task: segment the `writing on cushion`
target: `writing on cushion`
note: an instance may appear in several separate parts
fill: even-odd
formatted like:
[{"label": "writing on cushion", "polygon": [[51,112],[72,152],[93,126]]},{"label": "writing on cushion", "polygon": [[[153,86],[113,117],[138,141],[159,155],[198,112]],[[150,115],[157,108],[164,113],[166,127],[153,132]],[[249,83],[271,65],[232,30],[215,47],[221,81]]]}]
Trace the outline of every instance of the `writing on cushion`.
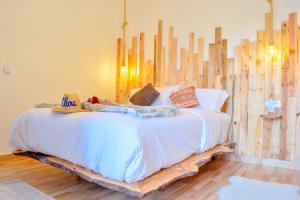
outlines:
[{"label": "writing on cushion", "polygon": [[68,101],[68,97],[63,97],[61,105],[61,107],[66,107],[77,106],[77,105],[76,101]]}]

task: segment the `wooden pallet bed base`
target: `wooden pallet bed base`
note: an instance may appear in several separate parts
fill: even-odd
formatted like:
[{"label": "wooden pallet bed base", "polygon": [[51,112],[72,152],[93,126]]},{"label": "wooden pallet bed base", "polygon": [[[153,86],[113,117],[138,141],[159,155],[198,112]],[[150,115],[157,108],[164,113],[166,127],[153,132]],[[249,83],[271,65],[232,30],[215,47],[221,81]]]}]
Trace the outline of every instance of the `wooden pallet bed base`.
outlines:
[{"label": "wooden pallet bed base", "polygon": [[88,181],[107,188],[129,194],[130,195],[142,198],[143,197],[155,191],[163,188],[175,181],[181,179],[185,177],[192,176],[198,173],[198,169],[205,164],[211,160],[214,156],[233,152],[234,144],[224,143],[213,148],[201,154],[195,154],[181,162],[175,165],[168,168],[162,170],[156,173],[141,181],[133,183],[128,183],[120,181],[113,180],[102,176],[83,167],[81,167],[70,162],[62,159],[46,155],[39,153],[17,151],[13,153],[16,155],[27,156],[33,158],[42,162],[63,170],[69,174],[76,175]]}]

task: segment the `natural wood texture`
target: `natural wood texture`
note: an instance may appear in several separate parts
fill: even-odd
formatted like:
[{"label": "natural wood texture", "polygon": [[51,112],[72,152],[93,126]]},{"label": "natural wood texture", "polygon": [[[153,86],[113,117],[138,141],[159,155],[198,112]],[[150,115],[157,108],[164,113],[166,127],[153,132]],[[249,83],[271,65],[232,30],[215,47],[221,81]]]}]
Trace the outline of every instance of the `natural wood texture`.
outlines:
[{"label": "natural wood texture", "polygon": [[[228,41],[222,37],[222,27],[216,27],[214,41],[205,47],[203,38],[196,37],[196,33],[189,33],[186,47],[178,47],[173,25],[169,27],[169,32],[167,48],[163,47],[163,22],[159,21],[157,34],[154,38],[154,59],[153,63],[154,69],[153,79],[156,86],[179,84],[183,87],[193,85],[203,88],[218,88],[227,90],[231,95],[226,104],[226,112],[232,114],[232,122],[229,136],[232,141],[237,143],[236,153],[264,158],[276,158],[286,160],[300,160],[300,118],[298,114],[300,110],[300,31],[296,13],[291,13],[278,31],[274,29],[272,11],[265,14],[265,29],[257,31],[257,38],[255,42],[248,39],[242,39],[241,44],[234,47],[234,58],[228,58]],[[278,120],[271,120],[266,117],[261,117],[266,111],[265,102],[270,98],[281,100],[282,104],[280,110],[282,117]],[[269,51],[270,45],[276,48],[273,56]],[[208,52],[208,60],[204,59],[204,52]],[[177,65],[176,54],[180,58]],[[133,62],[131,57],[128,62]],[[122,87],[132,88],[126,85]]]},{"label": "natural wood texture", "polygon": [[[240,176],[252,179],[274,182],[285,184],[300,185],[300,172],[295,170],[279,168],[280,167],[268,167],[260,165],[230,161],[220,160],[219,159],[210,162],[200,168],[197,175],[179,180],[169,186],[154,193],[142,199],[145,200],[196,200],[219,200],[217,194],[218,190],[227,185],[230,176]],[[50,196],[58,200],[65,200],[69,199],[76,200],[92,200],[99,199],[122,200],[138,200],[139,198],[133,197],[119,192],[104,188],[63,172],[63,171],[42,163],[34,159],[21,156],[7,155],[0,157],[0,183],[7,182],[14,180],[20,179],[45,193]]]},{"label": "natural wood texture", "polygon": [[195,154],[181,162],[175,165],[160,171],[141,181],[133,183],[128,183],[114,180],[106,178],[85,168],[81,167],[70,162],[59,158],[36,153],[30,152],[15,152],[16,155],[24,156],[28,156],[36,159],[42,162],[50,165],[65,171],[70,174],[76,175],[90,182],[96,183],[98,185],[114,190],[126,193],[130,195],[139,197],[143,197],[159,189],[167,186],[173,182],[182,178],[195,175],[198,173],[199,168],[211,160],[215,156],[227,153],[233,153],[232,145],[225,143],[225,144],[217,146],[203,153],[199,154]]}]

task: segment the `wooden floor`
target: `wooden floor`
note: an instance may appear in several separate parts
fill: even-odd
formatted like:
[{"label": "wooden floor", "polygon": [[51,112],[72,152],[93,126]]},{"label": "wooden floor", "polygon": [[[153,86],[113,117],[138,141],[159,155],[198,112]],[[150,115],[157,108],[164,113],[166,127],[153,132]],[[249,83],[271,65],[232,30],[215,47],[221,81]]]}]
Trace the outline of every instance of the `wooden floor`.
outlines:
[{"label": "wooden floor", "polygon": [[[198,175],[193,177],[186,178],[176,182],[166,188],[144,198],[146,199],[167,199],[190,200],[192,199],[203,200],[207,199],[212,200],[218,199],[216,193],[221,187],[227,184],[229,176],[237,175],[249,178],[268,181],[291,184],[300,185],[300,171],[278,168],[267,167],[259,165],[254,165],[230,161],[215,160],[202,167]],[[113,200],[130,199],[137,199],[127,195],[107,189],[101,187],[65,173],[57,169],[29,158],[11,155],[0,156],[0,183],[16,179],[20,179],[28,183],[47,194],[57,199],[70,199],[74,200],[109,199]]]}]

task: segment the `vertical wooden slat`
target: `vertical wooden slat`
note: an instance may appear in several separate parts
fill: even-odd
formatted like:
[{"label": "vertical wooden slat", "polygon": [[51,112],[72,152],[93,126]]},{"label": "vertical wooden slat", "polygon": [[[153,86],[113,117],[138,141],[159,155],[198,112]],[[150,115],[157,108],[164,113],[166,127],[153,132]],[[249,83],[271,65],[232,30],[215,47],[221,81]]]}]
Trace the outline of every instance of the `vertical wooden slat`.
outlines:
[{"label": "vertical wooden slat", "polygon": [[161,63],[161,69],[160,82],[160,86],[166,86],[168,82],[168,67],[165,62],[166,54],[166,48],[164,47],[162,48]]},{"label": "vertical wooden slat", "polygon": [[121,102],[121,73],[122,57],[122,43],[123,43],[121,38],[120,37],[117,41],[117,54],[116,61],[117,59],[116,66],[116,96],[115,98],[116,102]]},{"label": "vertical wooden slat", "polygon": [[132,66],[132,57],[133,57],[132,53],[132,49],[128,49],[128,64],[127,68],[128,66],[127,81],[127,95],[129,98],[130,92],[133,88],[134,87],[133,84],[133,76],[134,70]]},{"label": "vertical wooden slat", "polygon": [[215,77],[220,76],[222,76],[222,29],[221,27],[217,27],[216,29],[215,27],[215,67]]},{"label": "vertical wooden slat", "polygon": [[168,77],[167,84],[170,85],[172,84],[173,74],[172,75],[174,63],[173,55],[174,57],[173,49],[174,51],[173,47],[174,45],[173,41],[174,43],[174,37],[173,28],[171,25],[169,28],[169,38],[168,55],[168,66],[167,73]]},{"label": "vertical wooden slat", "polygon": [[227,73],[226,78],[227,76],[226,83],[226,91],[228,92],[229,96],[228,100],[227,101],[227,112],[231,117],[233,114],[233,89],[234,81],[233,76],[234,60],[232,59],[228,59],[227,62],[227,67],[226,71]]},{"label": "vertical wooden slat", "polygon": [[199,67],[198,80],[198,84],[197,86],[201,88],[202,86],[203,88],[203,82],[204,66],[204,38],[199,38],[198,41],[198,56],[199,62],[198,60]]},{"label": "vertical wooden slat", "polygon": [[208,73],[209,69],[208,70],[209,66],[209,62],[208,61],[204,61],[203,66],[203,77],[202,81],[203,80],[202,84],[202,88],[208,88],[208,75],[209,71]]},{"label": "vertical wooden slat", "polygon": [[297,41],[298,33],[297,18],[297,14],[292,12],[289,16],[288,26],[289,34],[289,58],[288,81],[288,91],[289,95],[288,100],[288,106],[287,113],[288,117],[287,126],[287,141],[288,159],[293,160],[294,160],[295,156],[296,134],[296,124],[297,104],[296,83],[297,79],[296,75],[297,57],[298,44]]},{"label": "vertical wooden slat", "polygon": [[216,67],[215,60],[215,44],[209,44],[209,59],[208,76],[208,86],[209,88],[213,88],[215,80],[216,80],[215,67]]},{"label": "vertical wooden slat", "polygon": [[259,112],[260,114],[259,106],[257,106],[257,100],[259,93],[257,92],[256,77],[257,79],[256,66],[256,60],[257,46],[257,42],[251,42],[249,48],[249,80],[248,101],[248,108],[247,113],[248,111],[247,140],[247,155],[252,156],[256,155],[255,154],[256,138],[256,131],[257,125],[259,122],[261,118]]},{"label": "vertical wooden slat", "polygon": [[[272,97],[273,97],[273,87],[272,80],[272,60],[271,56],[267,53],[265,53],[265,98],[268,99]],[[265,18],[265,42],[265,49],[267,50],[270,44],[272,35],[273,33],[273,21],[272,14],[270,13],[266,13]]]},{"label": "vertical wooden slat", "polygon": [[234,49],[234,68],[233,70],[234,74],[233,76],[234,80],[233,95],[234,93],[233,99],[234,103],[233,110],[233,129],[232,127],[233,135],[233,141],[237,143],[237,152],[240,154],[242,147],[239,142],[240,127],[241,109],[241,75],[242,55],[242,47],[237,45]]},{"label": "vertical wooden slat", "polygon": [[[274,31],[274,44],[276,48],[276,52],[274,56],[273,57],[273,74],[272,72],[273,78],[273,82],[272,80],[273,86],[273,97],[276,99],[281,99],[281,55],[280,51],[281,47],[281,31]],[[280,120],[273,120],[272,135],[272,145],[270,158],[280,158]]]},{"label": "vertical wooden slat", "polygon": [[162,47],[163,31],[163,22],[161,19],[158,23],[158,31],[157,52],[157,56],[156,73],[156,84],[158,87],[161,82],[160,78],[162,63]]},{"label": "vertical wooden slat", "polygon": [[132,89],[138,87],[138,79],[137,75],[138,71],[137,60],[137,37],[133,37],[132,42],[132,67],[131,65],[132,71]]},{"label": "vertical wooden slat", "polygon": [[171,85],[174,85],[176,82],[178,69],[177,71],[177,52],[178,48],[177,45],[178,43],[177,38],[174,38],[173,43],[173,59],[172,74],[172,78]]},{"label": "vertical wooden slat", "polygon": [[185,70],[186,57],[186,53],[185,48],[181,48],[180,55],[181,56],[180,59],[180,79],[179,83],[183,83],[185,79],[186,69]]},{"label": "vertical wooden slat", "polygon": [[194,53],[194,42],[195,44],[194,37],[194,33],[190,33],[189,36],[189,47],[187,57],[186,70],[187,68],[187,75],[185,80],[186,84],[186,86],[193,84],[193,65],[194,61],[193,63]]},{"label": "vertical wooden slat", "polygon": [[156,34],[154,37],[154,57],[153,61],[154,59],[153,68],[154,66],[153,73],[154,73],[153,76],[153,82],[155,86],[157,81],[156,78],[156,77],[159,72],[157,72],[157,65],[158,59],[157,61],[158,53],[158,37]]},{"label": "vertical wooden slat", "polygon": [[295,153],[295,160],[300,160],[300,79],[299,81],[300,73],[300,27],[298,27],[298,51],[297,49],[298,55],[298,61],[296,69],[296,73],[298,78],[297,83],[298,93],[297,110],[297,114],[296,131],[296,136]]},{"label": "vertical wooden slat", "polygon": [[289,60],[289,40],[288,23],[283,21],[282,25],[281,40],[282,42],[281,47],[282,67],[282,76],[281,80],[282,90],[282,116],[280,124],[280,131],[281,129],[280,136],[280,158],[282,159],[286,159],[287,157],[287,131],[288,115],[287,117],[288,111],[288,80]]},{"label": "vertical wooden slat", "polygon": [[295,96],[296,75],[295,72],[296,72],[297,56],[297,39],[298,33],[297,28],[298,30],[297,23],[297,14],[295,13],[293,13],[289,15],[288,27],[289,31],[289,46],[290,50],[289,61],[289,82],[288,80],[289,88],[289,96]]},{"label": "vertical wooden slat", "polygon": [[[264,43],[265,36],[265,32],[263,31],[258,31],[257,34],[257,43],[256,64],[256,97],[257,105],[256,105],[258,113],[257,114],[265,113],[265,96],[264,92],[265,84],[265,74],[264,76],[265,70],[265,64],[264,60],[265,56],[265,41]],[[261,118],[262,119],[258,119],[255,132],[255,138],[256,143],[255,148],[255,156],[260,157],[262,156],[262,152],[263,132],[263,119]]]},{"label": "vertical wooden slat", "polygon": [[197,83],[199,71],[199,65],[198,61],[199,61],[198,57],[198,53],[194,53],[193,58],[193,80],[194,84],[192,84],[196,87],[197,87]]},{"label": "vertical wooden slat", "polygon": [[221,59],[221,81],[223,89],[226,89],[227,77],[227,68],[228,60],[227,49],[228,43],[227,39],[223,39],[222,42]]},{"label": "vertical wooden slat", "polygon": [[245,38],[242,42],[242,51],[241,68],[242,66],[241,73],[241,86],[240,111],[241,116],[240,119],[240,132],[239,141],[241,149],[240,150],[242,154],[246,154],[247,144],[247,137],[248,131],[247,133],[248,121],[248,99],[249,79],[249,40]]},{"label": "vertical wooden slat", "polygon": [[145,59],[144,56],[144,46],[145,44],[144,33],[140,33],[139,54],[139,74],[138,78],[139,82],[138,87],[142,87],[146,84],[148,84],[145,81],[145,77],[144,62],[145,62],[144,59]]}]

